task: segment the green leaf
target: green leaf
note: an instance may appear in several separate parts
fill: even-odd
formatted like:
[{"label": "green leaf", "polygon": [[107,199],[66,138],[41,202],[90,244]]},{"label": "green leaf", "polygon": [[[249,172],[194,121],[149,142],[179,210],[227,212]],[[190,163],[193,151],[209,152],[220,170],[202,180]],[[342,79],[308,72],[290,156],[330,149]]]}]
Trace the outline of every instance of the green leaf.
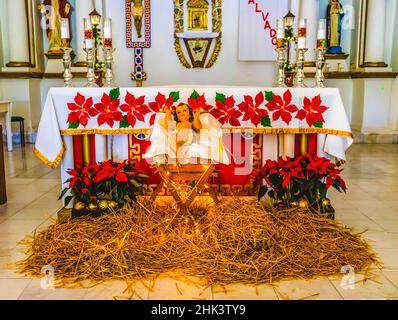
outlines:
[{"label": "green leaf", "polygon": [[130,125],[127,119],[127,116],[125,115],[123,116],[124,120],[119,123],[119,128],[128,128]]},{"label": "green leaf", "polygon": [[326,184],[322,183],[321,185],[320,183],[319,190],[319,191],[321,198],[326,198],[327,194]]},{"label": "green leaf", "polygon": [[62,192],[59,197],[58,200],[61,200],[65,194],[66,194],[69,189],[70,188],[64,188],[62,191]]},{"label": "green leaf", "polygon": [[194,90],[191,95],[190,98],[195,100],[200,96],[198,92],[195,90]]},{"label": "green leaf", "polygon": [[221,93],[216,93],[216,97],[215,99],[216,101],[220,101],[224,104],[225,104],[226,98],[225,94]]},{"label": "green leaf", "polygon": [[174,91],[176,92],[171,92],[169,95],[169,97],[173,97],[175,103],[176,102],[180,99],[180,92],[178,91]]},{"label": "green leaf", "polygon": [[266,185],[264,185],[259,188],[258,196],[258,200],[259,200],[267,194],[268,188]]},{"label": "green leaf", "polygon": [[133,179],[131,179],[130,182],[131,182],[133,186],[138,188],[142,186],[142,184]]},{"label": "green leaf", "polygon": [[274,93],[271,91],[265,91],[265,99],[268,101],[272,101],[274,97]]},{"label": "green leaf", "polygon": [[70,122],[68,124],[68,129],[75,129],[79,127],[80,123],[78,120],[76,123]]},{"label": "green leaf", "polygon": [[115,100],[119,98],[120,96],[120,90],[119,88],[115,88],[111,90],[109,95],[111,99],[111,100]]},{"label": "green leaf", "polygon": [[73,198],[72,196],[68,196],[66,197],[65,198],[65,207],[68,206],[68,205]]},{"label": "green leaf", "polygon": [[314,127],[319,128],[323,128],[323,122],[322,122],[318,121],[320,122],[315,122],[313,125]]},{"label": "green leaf", "polygon": [[271,127],[271,120],[269,116],[265,117],[261,119],[261,123],[263,127]]},{"label": "green leaf", "polygon": [[137,177],[144,179],[149,179],[149,176],[145,174],[138,174]]}]

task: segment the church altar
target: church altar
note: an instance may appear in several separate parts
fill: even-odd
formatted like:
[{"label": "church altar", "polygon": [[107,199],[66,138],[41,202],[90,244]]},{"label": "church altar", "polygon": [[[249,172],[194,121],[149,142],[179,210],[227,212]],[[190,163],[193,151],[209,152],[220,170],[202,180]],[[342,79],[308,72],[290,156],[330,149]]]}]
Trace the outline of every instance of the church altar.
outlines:
[{"label": "church altar", "polygon": [[[35,148],[35,154],[50,167],[54,168],[61,164],[62,183],[70,177],[66,171],[84,163],[99,162],[107,160],[138,162],[144,167],[151,168],[151,162],[142,157],[151,145],[150,137],[156,115],[165,104],[177,105],[181,102],[192,104],[194,100],[201,105],[202,112],[208,112],[220,122],[223,135],[224,146],[231,154],[230,164],[217,164],[218,176],[213,178],[213,182],[221,194],[232,194],[246,195],[251,194],[249,176],[253,169],[261,167],[267,159],[275,160],[280,156],[291,157],[308,152],[324,157],[345,160],[345,152],[353,142],[353,136],[338,88],[289,88],[239,87],[197,87],[177,86],[172,87],[122,88],[118,89],[104,88],[51,88],[48,94],[40,122]],[[148,181],[149,189],[153,191],[159,181],[159,177],[154,173]],[[127,112],[126,106],[131,107]]]}]

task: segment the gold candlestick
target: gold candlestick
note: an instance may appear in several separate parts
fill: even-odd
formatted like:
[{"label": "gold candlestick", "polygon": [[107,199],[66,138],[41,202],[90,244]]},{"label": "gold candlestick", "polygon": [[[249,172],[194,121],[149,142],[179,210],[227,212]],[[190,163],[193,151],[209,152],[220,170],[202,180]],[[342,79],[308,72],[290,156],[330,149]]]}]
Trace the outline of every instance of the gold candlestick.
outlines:
[{"label": "gold candlestick", "polygon": [[304,49],[297,49],[297,73],[296,77],[297,83],[297,87],[303,88],[306,87],[304,82],[305,78],[304,70],[305,54],[308,50],[307,48],[302,48]]},{"label": "gold candlestick", "polygon": [[95,83],[95,74],[94,69],[95,53],[96,49],[94,48],[89,48],[91,49],[85,48],[84,51],[86,52],[87,58],[87,83],[86,87],[97,87],[97,85]]},{"label": "gold candlestick", "polygon": [[113,85],[113,74],[112,70],[113,60],[113,53],[115,50],[114,48],[110,47],[103,47],[103,49],[105,53],[105,87],[112,87]]},{"label": "gold candlestick", "polygon": [[64,83],[64,87],[72,87],[72,80],[73,76],[71,71],[71,67],[72,63],[71,56],[72,48],[66,46],[61,48],[62,52],[63,50],[63,64],[64,70],[63,75]]},{"label": "gold candlestick", "polygon": [[316,72],[315,77],[316,83],[316,87],[323,88],[325,87],[324,83],[325,77],[324,77],[325,57],[326,49],[324,48],[320,48],[316,49],[317,60],[316,63]]},{"label": "gold candlestick", "polygon": [[286,87],[285,82],[285,69],[284,69],[286,61],[287,61],[286,55],[287,51],[286,47],[282,47],[284,48],[276,48],[276,49],[278,56],[277,60],[278,64],[278,71],[277,86],[280,87]]}]

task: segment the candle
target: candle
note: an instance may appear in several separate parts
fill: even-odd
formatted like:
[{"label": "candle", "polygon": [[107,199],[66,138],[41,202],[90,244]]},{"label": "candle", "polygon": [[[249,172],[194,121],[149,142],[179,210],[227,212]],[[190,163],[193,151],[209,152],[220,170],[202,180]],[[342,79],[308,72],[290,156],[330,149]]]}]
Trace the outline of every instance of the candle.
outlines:
[{"label": "candle", "polygon": [[68,40],[70,39],[69,26],[69,20],[66,18],[62,18],[61,21],[61,39],[64,40]]},{"label": "candle", "polygon": [[285,44],[285,29],[284,20],[282,19],[278,19],[277,22],[277,49],[284,48]]},{"label": "candle", "polygon": [[299,23],[298,34],[298,49],[305,49],[306,47],[306,43],[307,25],[307,19],[301,19]]},{"label": "candle", "polygon": [[111,48],[112,46],[112,34],[111,19],[107,18],[106,18],[104,22],[104,46],[107,48]]},{"label": "candle", "polygon": [[84,31],[85,47],[88,49],[92,49],[93,47],[93,32],[91,23],[90,19],[85,18],[84,21]]},{"label": "candle", "polygon": [[322,49],[326,48],[326,19],[320,19],[318,28],[317,43],[317,47],[318,49]]}]

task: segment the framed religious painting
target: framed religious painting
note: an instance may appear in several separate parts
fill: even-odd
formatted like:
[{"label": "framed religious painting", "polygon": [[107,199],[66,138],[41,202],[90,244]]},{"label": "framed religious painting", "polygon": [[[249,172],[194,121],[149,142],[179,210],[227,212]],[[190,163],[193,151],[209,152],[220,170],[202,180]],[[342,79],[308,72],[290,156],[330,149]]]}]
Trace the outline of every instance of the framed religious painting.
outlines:
[{"label": "framed religious painting", "polygon": [[126,44],[127,48],[151,48],[151,19],[150,0],[126,0]]}]

